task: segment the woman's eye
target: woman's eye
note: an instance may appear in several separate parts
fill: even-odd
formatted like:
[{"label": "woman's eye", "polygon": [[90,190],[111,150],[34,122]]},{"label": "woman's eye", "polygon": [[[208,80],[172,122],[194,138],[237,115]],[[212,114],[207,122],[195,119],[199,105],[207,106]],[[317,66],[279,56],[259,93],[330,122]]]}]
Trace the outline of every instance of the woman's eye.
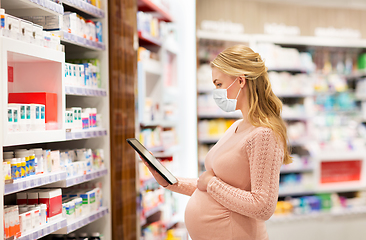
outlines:
[{"label": "woman's eye", "polygon": [[220,83],[216,84],[216,87],[221,87],[222,85],[223,84]]}]

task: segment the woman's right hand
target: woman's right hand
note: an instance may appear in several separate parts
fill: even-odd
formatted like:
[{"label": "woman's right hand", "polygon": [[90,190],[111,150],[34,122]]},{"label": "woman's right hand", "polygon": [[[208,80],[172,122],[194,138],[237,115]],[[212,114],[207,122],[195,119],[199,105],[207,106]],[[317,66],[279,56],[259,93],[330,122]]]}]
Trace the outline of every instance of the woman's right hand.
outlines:
[{"label": "woman's right hand", "polygon": [[[166,187],[170,185],[158,172],[157,174],[157,171],[151,166],[150,165],[144,158],[140,156],[140,158],[143,162],[148,168],[151,173],[159,184],[164,187]],[[150,153],[152,154],[151,151]]]}]

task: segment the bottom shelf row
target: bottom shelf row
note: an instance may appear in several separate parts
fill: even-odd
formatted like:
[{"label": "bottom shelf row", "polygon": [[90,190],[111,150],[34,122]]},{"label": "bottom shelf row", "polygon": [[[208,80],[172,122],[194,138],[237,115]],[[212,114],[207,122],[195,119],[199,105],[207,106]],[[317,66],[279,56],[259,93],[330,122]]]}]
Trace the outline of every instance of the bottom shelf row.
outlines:
[{"label": "bottom shelf row", "polygon": [[70,233],[95,221],[96,221],[104,216],[109,213],[109,209],[106,207],[101,207],[99,210],[71,221],[69,221],[65,218],[61,218],[52,222],[43,225],[23,235],[23,234],[16,239],[25,240],[30,240],[37,239],[41,238],[50,234],[66,234]]}]

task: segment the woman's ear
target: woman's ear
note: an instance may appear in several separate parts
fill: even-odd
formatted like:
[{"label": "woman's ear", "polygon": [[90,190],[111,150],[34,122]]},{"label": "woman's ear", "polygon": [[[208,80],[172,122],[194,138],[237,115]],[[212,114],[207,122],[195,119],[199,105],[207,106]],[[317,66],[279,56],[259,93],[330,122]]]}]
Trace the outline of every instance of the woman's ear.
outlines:
[{"label": "woman's ear", "polygon": [[244,75],[242,76],[240,76],[239,79],[239,83],[241,88],[244,88],[246,84],[246,79]]}]

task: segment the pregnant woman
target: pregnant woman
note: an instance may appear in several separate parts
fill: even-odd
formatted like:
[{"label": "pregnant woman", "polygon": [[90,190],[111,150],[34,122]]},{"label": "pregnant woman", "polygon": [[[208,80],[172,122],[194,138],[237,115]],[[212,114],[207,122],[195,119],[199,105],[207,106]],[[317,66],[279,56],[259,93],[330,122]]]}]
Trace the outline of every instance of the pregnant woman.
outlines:
[{"label": "pregnant woman", "polygon": [[208,153],[205,160],[206,171],[197,179],[178,178],[178,183],[170,185],[148,165],[150,170],[160,185],[172,191],[191,196],[185,211],[185,223],[192,240],[269,240],[266,230],[265,223],[273,214],[277,203],[279,186],[279,175],[281,165],[291,163],[291,157],[287,148],[287,136],[285,124],[280,115],[282,108],[282,103],[273,92],[268,78],[267,69],[259,54],[242,44],[227,48],[222,52],[211,62],[212,70],[212,79],[216,88],[213,93],[214,100],[221,109],[227,112],[240,110],[243,116],[241,120],[236,121]]}]

